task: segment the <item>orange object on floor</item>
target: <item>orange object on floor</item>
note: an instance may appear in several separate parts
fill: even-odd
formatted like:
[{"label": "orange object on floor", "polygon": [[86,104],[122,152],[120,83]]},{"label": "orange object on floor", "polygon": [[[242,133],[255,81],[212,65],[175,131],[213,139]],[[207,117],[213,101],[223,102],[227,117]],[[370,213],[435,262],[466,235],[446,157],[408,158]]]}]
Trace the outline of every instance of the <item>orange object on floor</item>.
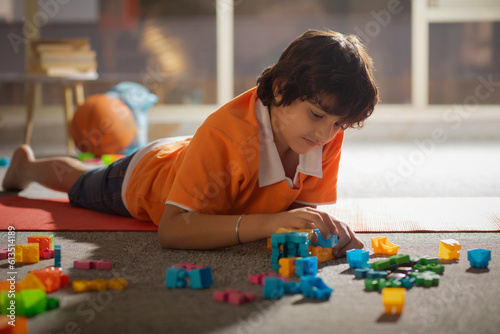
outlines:
[{"label": "orange object on floor", "polygon": [[380,236],[382,237],[378,237],[372,238],[372,247],[374,251],[375,254],[394,255],[398,253],[399,246],[392,243],[384,236]]}]

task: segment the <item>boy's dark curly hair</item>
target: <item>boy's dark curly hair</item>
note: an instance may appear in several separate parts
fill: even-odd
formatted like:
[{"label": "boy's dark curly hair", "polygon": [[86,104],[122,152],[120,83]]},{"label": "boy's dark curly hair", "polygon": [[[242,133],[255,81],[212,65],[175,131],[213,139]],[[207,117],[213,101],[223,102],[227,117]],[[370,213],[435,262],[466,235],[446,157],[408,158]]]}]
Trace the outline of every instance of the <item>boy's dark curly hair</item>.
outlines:
[{"label": "boy's dark curly hair", "polygon": [[[372,74],[373,64],[363,45],[355,35],[346,36],[338,32],[328,31],[309,30],[294,40],[284,51],[276,64],[265,69],[257,80],[257,93],[264,105],[287,106],[297,99],[317,104],[328,114],[340,116],[343,127],[362,128],[364,120],[370,116],[379,100],[377,87]],[[283,96],[278,103],[275,98],[275,91]]]}]

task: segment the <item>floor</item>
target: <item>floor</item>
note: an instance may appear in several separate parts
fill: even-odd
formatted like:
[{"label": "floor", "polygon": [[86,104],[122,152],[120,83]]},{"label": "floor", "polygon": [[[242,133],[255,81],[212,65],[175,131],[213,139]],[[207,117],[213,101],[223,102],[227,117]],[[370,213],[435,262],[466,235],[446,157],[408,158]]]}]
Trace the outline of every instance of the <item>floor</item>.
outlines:
[{"label": "floor", "polygon": [[[438,288],[414,288],[407,293],[405,309],[401,316],[384,316],[380,293],[364,291],[363,282],[355,279],[344,258],[333,260],[321,265],[318,276],[335,289],[329,302],[317,302],[298,296],[288,296],[276,301],[262,300],[262,287],[248,284],[248,274],[270,271],[269,254],[263,241],[214,251],[180,251],[160,249],[155,232],[54,232],[55,237],[64,249],[63,264],[72,279],[87,279],[125,277],[131,285],[123,292],[74,294],[69,287],[54,293],[60,300],[60,308],[31,319],[29,325],[30,333],[60,333],[64,332],[95,333],[260,333],[363,333],[497,333],[500,326],[500,284],[500,271],[497,260],[500,256],[500,233],[388,233],[389,240],[401,246],[401,252],[412,256],[425,255],[436,256],[440,239],[453,238],[461,241],[462,249],[487,248],[493,252],[489,270],[474,270],[470,268],[464,250],[460,261],[448,263]],[[338,197],[425,197],[500,196],[500,141],[438,141],[422,138],[417,141],[395,141],[351,140],[347,137],[343,152],[338,188]],[[163,287],[166,267],[180,262],[194,262],[212,266],[214,287],[196,292],[192,289],[172,290]],[[259,297],[256,303],[237,307],[215,302],[211,298],[213,290],[233,288],[256,293]],[[72,269],[72,260],[87,258],[111,258],[114,266],[113,272],[85,272]],[[52,139],[48,133],[47,141],[37,140],[33,145],[36,156],[65,154],[65,145]],[[18,195],[36,198],[65,197],[33,183]],[[20,141],[13,136],[12,140],[0,141],[0,156],[9,156]],[[17,274],[21,277],[33,268],[43,268],[47,264],[41,263],[31,266],[21,266]],[[359,234],[368,249],[375,234]],[[16,240],[24,240],[31,232],[17,232]],[[0,264],[0,275],[5,278],[7,270],[6,264]],[[0,233],[0,244],[6,244],[6,233]],[[0,181],[6,169],[0,168]],[[13,194],[0,191],[0,196]]]}]

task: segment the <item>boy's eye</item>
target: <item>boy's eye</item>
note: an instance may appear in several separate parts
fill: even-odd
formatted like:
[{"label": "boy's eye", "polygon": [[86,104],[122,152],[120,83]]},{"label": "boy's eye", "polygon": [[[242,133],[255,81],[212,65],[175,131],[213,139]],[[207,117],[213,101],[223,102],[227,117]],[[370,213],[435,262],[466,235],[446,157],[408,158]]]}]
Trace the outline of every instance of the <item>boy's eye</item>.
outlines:
[{"label": "boy's eye", "polygon": [[316,113],[311,110],[311,112],[310,110],[311,114],[314,118],[321,119],[323,118],[323,116]]}]

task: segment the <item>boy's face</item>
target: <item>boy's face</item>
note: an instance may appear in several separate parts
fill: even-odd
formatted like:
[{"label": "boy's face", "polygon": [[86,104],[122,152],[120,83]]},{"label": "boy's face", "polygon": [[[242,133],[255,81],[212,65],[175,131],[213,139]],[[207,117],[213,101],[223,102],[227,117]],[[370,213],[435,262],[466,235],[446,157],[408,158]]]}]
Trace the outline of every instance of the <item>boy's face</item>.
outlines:
[{"label": "boy's face", "polygon": [[273,130],[278,151],[285,151],[289,148],[298,154],[304,154],[331,141],[342,128],[340,123],[340,117],[328,114],[322,110],[319,105],[298,99],[288,106],[271,106],[271,119],[273,126]]}]

